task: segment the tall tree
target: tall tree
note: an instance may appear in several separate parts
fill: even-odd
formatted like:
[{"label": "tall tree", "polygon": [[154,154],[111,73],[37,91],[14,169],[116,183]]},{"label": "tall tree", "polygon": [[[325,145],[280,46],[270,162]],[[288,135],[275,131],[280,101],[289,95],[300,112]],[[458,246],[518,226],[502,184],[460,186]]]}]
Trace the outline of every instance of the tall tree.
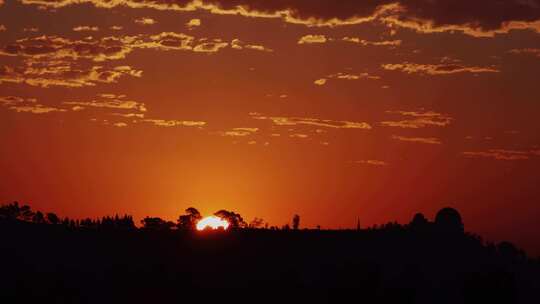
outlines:
[{"label": "tall tree", "polygon": [[59,217],[54,213],[47,213],[46,217],[49,223],[53,224],[54,225],[59,223],[60,221]]},{"label": "tall tree", "polygon": [[235,229],[242,228],[246,227],[246,224],[241,215],[231,211],[224,210],[220,210],[214,214],[216,216],[226,220],[229,222],[231,228]]},{"label": "tall tree", "polygon": [[294,230],[298,230],[300,225],[300,216],[296,214],[293,216],[292,225]]},{"label": "tall tree", "polygon": [[190,207],[185,210],[185,214],[184,215],[180,215],[177,221],[178,223],[177,225],[179,229],[184,230],[195,230],[195,228],[197,223],[202,217],[200,213],[196,208]]}]

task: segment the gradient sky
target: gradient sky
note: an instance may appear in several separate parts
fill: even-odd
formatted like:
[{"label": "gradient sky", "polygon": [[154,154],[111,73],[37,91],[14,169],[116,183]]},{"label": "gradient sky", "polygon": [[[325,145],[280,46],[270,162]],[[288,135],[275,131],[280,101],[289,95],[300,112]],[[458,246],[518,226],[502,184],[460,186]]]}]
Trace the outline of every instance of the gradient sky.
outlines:
[{"label": "gradient sky", "polygon": [[298,0],[193,0],[0,0],[0,168],[2,172],[0,202],[26,201],[36,209],[54,211],[63,216],[80,217],[129,213],[139,218],[148,214],[173,220],[190,205],[207,215],[224,208],[241,213],[245,218],[262,217],[272,225],[284,225],[296,213],[301,215],[302,226],[334,228],[354,227],[358,217],[364,226],[391,221],[408,222],[417,211],[430,218],[445,205],[457,208],[464,218],[466,230],[477,232],[491,240],[510,240],[538,255],[540,203],[540,0],[372,0],[368,1]]}]

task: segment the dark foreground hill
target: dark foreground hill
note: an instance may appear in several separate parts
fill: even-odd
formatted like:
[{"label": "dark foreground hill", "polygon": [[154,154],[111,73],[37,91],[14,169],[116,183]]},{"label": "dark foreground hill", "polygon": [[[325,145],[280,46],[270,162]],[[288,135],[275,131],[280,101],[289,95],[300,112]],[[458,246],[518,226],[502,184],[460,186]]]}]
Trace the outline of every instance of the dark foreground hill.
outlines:
[{"label": "dark foreground hill", "polygon": [[[17,221],[0,221],[0,303],[181,303],[194,296],[206,301],[212,298],[222,301],[280,303],[298,302],[303,303],[315,302],[400,303],[540,303],[540,268],[538,262],[528,258],[510,244],[486,245],[477,237],[458,231],[445,231],[429,226],[389,226],[378,229],[340,231],[243,229],[234,231],[211,232],[85,229]],[[201,292],[199,288],[235,288],[227,291]],[[286,296],[285,291],[295,293]]]}]

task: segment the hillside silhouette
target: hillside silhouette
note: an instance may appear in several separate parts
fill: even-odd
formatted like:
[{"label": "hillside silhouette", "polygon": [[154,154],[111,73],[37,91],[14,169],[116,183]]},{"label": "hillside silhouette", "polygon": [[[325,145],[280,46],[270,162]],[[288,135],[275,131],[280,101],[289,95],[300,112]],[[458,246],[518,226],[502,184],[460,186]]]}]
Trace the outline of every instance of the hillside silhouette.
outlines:
[{"label": "hillside silhouette", "polygon": [[[156,217],[145,217],[138,228],[130,215],[109,216],[98,219],[76,219],[62,218],[53,213],[34,212],[29,206],[12,203],[0,207],[0,259],[2,263],[0,279],[0,303],[146,303],[185,302],[191,297],[242,302],[287,303],[292,302],[339,303],[343,302],[374,303],[540,303],[540,263],[508,242],[495,243],[485,242],[480,236],[467,232],[459,212],[451,207],[440,210],[432,222],[418,212],[408,224],[389,223],[373,227],[341,230],[301,229],[301,216],[293,215],[292,226],[270,227],[257,218],[248,224],[241,215],[232,211],[220,210],[215,214],[231,223],[231,229],[195,231],[195,225],[202,215],[194,208],[189,208],[173,222]],[[203,288],[220,288],[247,289],[241,292],[226,291],[206,293],[194,292]]]}]

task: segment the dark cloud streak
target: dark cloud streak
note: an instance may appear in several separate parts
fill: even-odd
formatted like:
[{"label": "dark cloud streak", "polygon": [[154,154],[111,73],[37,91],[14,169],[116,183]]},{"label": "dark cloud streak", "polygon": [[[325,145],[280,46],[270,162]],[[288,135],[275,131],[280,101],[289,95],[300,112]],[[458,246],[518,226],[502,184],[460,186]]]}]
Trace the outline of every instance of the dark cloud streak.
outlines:
[{"label": "dark cloud streak", "polygon": [[18,0],[23,3],[38,5],[42,7],[57,8],[84,3],[91,3],[97,7],[108,8],[123,6],[135,8],[152,8],[160,10],[192,11],[199,10],[205,10],[215,14],[236,14],[250,17],[283,18],[286,22],[304,24],[311,26],[331,26],[349,24],[357,24],[377,20],[403,27],[410,28],[421,32],[460,31],[473,35],[491,35],[495,32],[506,32],[511,29],[533,29],[540,32],[540,0],[426,0],[343,0],[339,1],[329,0],[274,0],[270,1],[256,0],[122,0],[115,1],[98,0]]}]

